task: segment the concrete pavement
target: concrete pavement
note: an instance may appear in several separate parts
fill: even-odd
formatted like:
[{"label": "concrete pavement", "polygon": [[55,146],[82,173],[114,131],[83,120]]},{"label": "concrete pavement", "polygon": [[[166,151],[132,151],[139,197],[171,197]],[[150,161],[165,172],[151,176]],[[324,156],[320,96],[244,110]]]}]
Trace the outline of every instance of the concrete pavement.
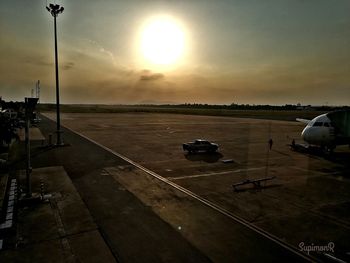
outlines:
[{"label": "concrete pavement", "polygon": [[[18,209],[17,231],[15,240],[16,244],[12,244],[17,248],[5,249],[0,254],[0,262],[117,262],[99,232],[98,228],[76,190],[70,179],[67,175],[63,167],[48,167],[34,169],[32,173],[32,186],[34,191],[40,191],[40,184],[44,182],[44,191],[52,195],[47,202],[37,202],[30,205],[26,205]],[[25,176],[25,172],[20,170],[19,177],[20,181],[24,182]]]}]

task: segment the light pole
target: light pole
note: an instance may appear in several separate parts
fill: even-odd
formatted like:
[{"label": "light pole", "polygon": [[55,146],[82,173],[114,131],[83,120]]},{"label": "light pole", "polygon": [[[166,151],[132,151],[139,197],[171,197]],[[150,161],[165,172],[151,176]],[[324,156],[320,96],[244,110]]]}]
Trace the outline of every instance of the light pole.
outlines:
[{"label": "light pole", "polygon": [[56,82],[56,101],[57,121],[57,132],[56,130],[57,136],[57,140],[56,145],[59,146],[63,145],[63,142],[61,136],[62,131],[60,129],[60,111],[59,90],[59,83],[58,64],[58,60],[57,39],[57,34],[56,17],[61,13],[64,11],[64,7],[61,6],[56,4],[50,4],[48,8],[46,5],[46,8],[51,14],[54,18],[54,29],[55,49],[55,62]]}]

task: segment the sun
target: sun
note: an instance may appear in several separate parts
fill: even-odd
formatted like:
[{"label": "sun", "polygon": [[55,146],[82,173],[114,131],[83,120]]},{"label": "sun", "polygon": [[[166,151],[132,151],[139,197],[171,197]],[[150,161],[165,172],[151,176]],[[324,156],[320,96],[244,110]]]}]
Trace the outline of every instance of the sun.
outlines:
[{"label": "sun", "polygon": [[143,56],[148,62],[159,65],[170,65],[176,63],[180,59],[184,52],[185,40],[185,36],[184,31],[181,26],[176,20],[171,17],[167,16],[161,16],[159,17],[155,17],[148,21],[145,25],[142,30],[141,37],[141,51]]}]

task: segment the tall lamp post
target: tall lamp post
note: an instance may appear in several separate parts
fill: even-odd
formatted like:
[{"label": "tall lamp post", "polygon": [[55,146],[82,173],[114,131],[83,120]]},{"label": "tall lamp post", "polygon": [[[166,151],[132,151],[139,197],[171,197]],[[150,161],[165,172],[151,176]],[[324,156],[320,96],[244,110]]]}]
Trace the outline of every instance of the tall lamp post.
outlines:
[{"label": "tall lamp post", "polygon": [[56,145],[59,146],[63,145],[63,142],[61,136],[62,130],[61,132],[60,121],[60,111],[59,90],[59,83],[58,64],[58,60],[57,39],[57,34],[56,17],[61,13],[64,11],[64,7],[61,6],[56,4],[50,4],[49,7],[46,6],[47,11],[51,13],[51,14],[54,18],[54,29],[55,49],[55,63],[56,83],[56,101],[57,121],[57,132],[56,130],[57,136],[57,140]]}]

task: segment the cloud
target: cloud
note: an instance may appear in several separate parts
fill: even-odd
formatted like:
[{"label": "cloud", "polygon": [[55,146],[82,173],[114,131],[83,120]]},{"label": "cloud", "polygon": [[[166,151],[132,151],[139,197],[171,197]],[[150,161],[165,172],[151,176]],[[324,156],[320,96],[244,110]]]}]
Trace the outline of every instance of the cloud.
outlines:
[{"label": "cloud", "polygon": [[101,44],[94,40],[88,39],[83,39],[85,40],[92,45],[97,47],[99,51],[100,52],[107,55],[111,60],[113,65],[116,66],[117,66],[117,62],[115,56],[111,51],[104,48]]},{"label": "cloud", "polygon": [[25,63],[30,64],[37,66],[52,66],[53,64],[52,62],[48,62],[47,59],[46,60],[43,56],[35,57],[31,56],[27,56],[24,60]]},{"label": "cloud", "polygon": [[114,66],[115,66],[117,65],[116,60],[114,55],[111,51],[104,49],[106,48],[100,47],[99,51],[100,49],[100,53],[101,52],[108,55],[111,59]]},{"label": "cloud", "polygon": [[161,73],[153,73],[149,70],[143,70],[141,75],[140,77],[140,81],[152,81],[159,80],[164,78],[164,75]]},{"label": "cloud", "polygon": [[68,70],[72,68],[74,67],[72,66],[76,65],[72,62],[66,62],[61,66],[63,70]]}]

